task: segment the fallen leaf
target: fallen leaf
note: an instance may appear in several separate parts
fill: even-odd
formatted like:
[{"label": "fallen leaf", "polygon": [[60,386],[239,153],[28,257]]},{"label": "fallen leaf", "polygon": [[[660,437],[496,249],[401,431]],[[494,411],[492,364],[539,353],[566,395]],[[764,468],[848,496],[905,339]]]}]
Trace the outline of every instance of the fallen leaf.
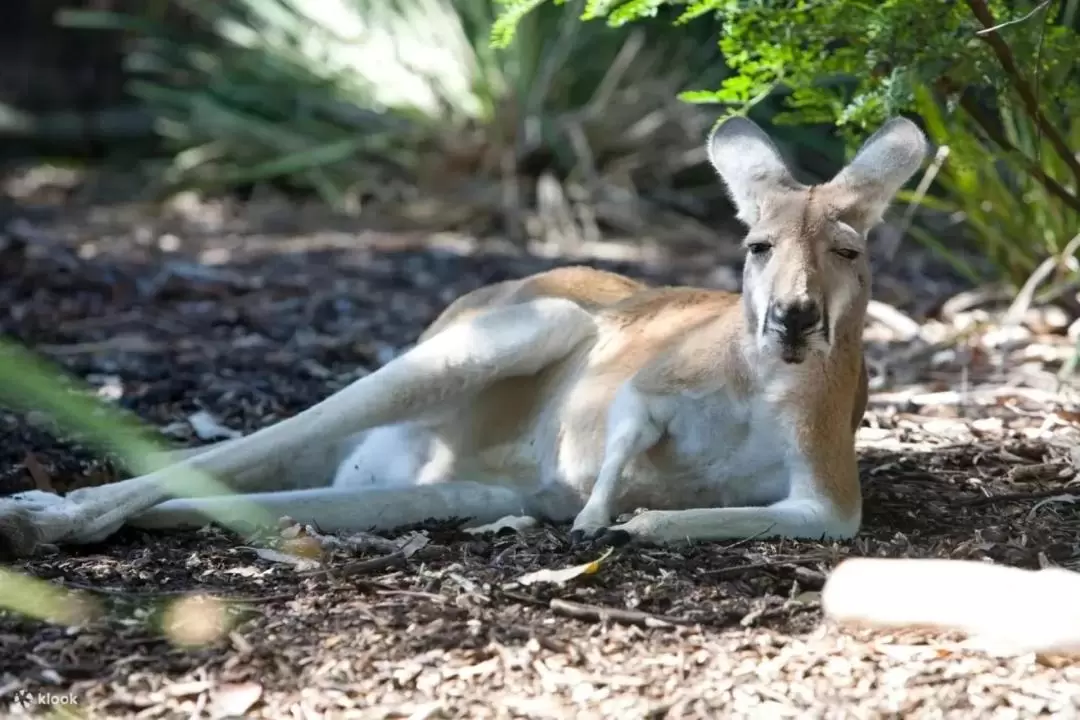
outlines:
[{"label": "fallen leaf", "polygon": [[228,636],[233,646],[239,653],[248,654],[254,652],[254,646],[236,631],[230,631]]},{"label": "fallen leaf", "polygon": [[399,538],[395,541],[397,545],[397,551],[401,552],[406,558],[410,557],[418,551],[427,545],[430,541],[426,534],[421,532],[414,532]]},{"label": "fallen leaf", "polygon": [[229,716],[243,716],[261,697],[263,689],[260,684],[252,682],[221,685],[213,694],[213,699],[212,703],[213,709],[212,715],[216,717]]},{"label": "fallen leaf", "polygon": [[550,569],[543,569],[525,574],[519,577],[516,582],[526,585],[537,583],[551,583],[562,585],[571,580],[583,575],[589,575],[597,573],[600,569],[602,562],[612,553],[613,549],[609,547],[599,558],[588,563],[554,570]]},{"label": "fallen leaf", "polygon": [[210,689],[211,685],[208,681],[191,681],[174,683],[163,688],[164,694],[169,697],[182,698],[197,695]]},{"label": "fallen leaf", "polygon": [[226,439],[231,439],[241,437],[242,433],[222,425],[216,420],[207,411],[199,411],[186,418],[198,438],[203,440]]},{"label": "fallen leaf", "polygon": [[311,570],[319,567],[320,563],[312,559],[281,552],[268,548],[245,547],[250,550],[260,558],[267,561],[280,564],[287,564],[293,566],[296,570],[301,571]]},{"label": "fallen leaf", "polygon": [[285,540],[281,545],[283,551],[287,554],[303,558],[316,559],[320,558],[323,553],[323,546],[318,538],[307,536],[301,536]]}]

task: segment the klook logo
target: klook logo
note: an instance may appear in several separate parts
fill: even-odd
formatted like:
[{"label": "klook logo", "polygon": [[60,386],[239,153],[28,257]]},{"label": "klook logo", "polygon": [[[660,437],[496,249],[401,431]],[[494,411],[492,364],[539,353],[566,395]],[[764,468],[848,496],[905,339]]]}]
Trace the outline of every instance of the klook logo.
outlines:
[{"label": "klook logo", "polygon": [[62,693],[42,691],[38,692],[23,689],[14,692],[12,696],[13,703],[24,709],[28,709],[35,706],[78,705],[79,699],[71,693]]}]

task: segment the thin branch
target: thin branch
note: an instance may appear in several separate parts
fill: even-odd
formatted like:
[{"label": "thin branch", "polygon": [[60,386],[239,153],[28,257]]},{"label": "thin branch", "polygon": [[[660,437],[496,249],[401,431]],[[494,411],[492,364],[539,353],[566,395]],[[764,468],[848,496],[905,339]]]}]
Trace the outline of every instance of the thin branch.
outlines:
[{"label": "thin branch", "polygon": [[[1051,143],[1058,154],[1070,170],[1080,186],[1080,163],[1059,132],[1047,119],[1039,107],[1037,98],[1030,85],[1024,78],[1020,71],[1010,48],[997,31],[979,35],[990,47],[1021,99],[1028,114]],[[992,13],[984,0],[966,0],[967,4],[980,23],[987,29],[993,29],[996,24]]]},{"label": "thin branch", "polygon": [[1007,152],[1011,153],[1023,161],[1027,171],[1041,183],[1048,191],[1057,196],[1074,211],[1080,212],[1080,198],[1047,174],[1042,167],[1010,142],[1002,132],[983,114],[981,109],[970,96],[964,94],[960,100],[960,106],[981,128],[993,142]]},{"label": "thin branch", "polygon": [[949,145],[940,145],[936,151],[932,161],[924,173],[914,192],[913,200],[908,203],[894,238],[887,244],[883,244],[883,257],[892,260],[913,223],[915,214],[933,182],[940,171],[949,154],[950,150]]},{"label": "thin branch", "polygon": [[1069,242],[1059,255],[1048,257],[1040,264],[1023,285],[1002,319],[1002,326],[1019,325],[1035,298],[1036,291],[1041,284],[1063,265],[1067,265],[1080,250],[1080,233]]},{"label": "thin branch", "polygon": [[304,577],[327,575],[345,577],[371,573],[396,567],[404,567],[407,563],[407,556],[402,552],[398,551],[390,554],[369,559],[353,561],[337,567],[329,567],[298,573]]},{"label": "thin branch", "polygon": [[994,26],[976,32],[976,35],[981,36],[996,32],[1004,28],[1023,23],[1032,17],[1040,11],[1046,8],[1051,4],[1052,0],[1045,0],[1028,13],[1022,17],[1007,21]]},{"label": "thin branch", "polygon": [[1034,501],[1068,494],[1068,492],[1060,487],[1024,492],[1014,492],[960,499],[953,502],[965,507],[978,507],[1000,503]]},{"label": "thin branch", "polygon": [[[1045,41],[1047,23],[1050,18],[1050,14],[1048,10],[1043,16],[1043,21],[1041,25],[1035,60],[1034,82],[1036,98],[1036,105],[1041,107],[1041,98],[1039,95],[1042,89],[1042,79],[1041,75],[1042,65],[1042,58]],[[1037,132],[1036,144],[1035,148],[1036,154],[1035,161],[1041,163],[1042,157],[1041,155],[1043,144],[1042,132]],[[1048,3],[1053,0],[1047,0]]]},{"label": "thin branch", "polygon": [[613,608],[591,605],[556,598],[549,601],[549,607],[553,612],[578,619],[602,622],[613,621],[619,623],[654,628],[670,627],[675,625],[688,626],[696,623],[687,619],[668,616],[661,616],[636,610]]}]

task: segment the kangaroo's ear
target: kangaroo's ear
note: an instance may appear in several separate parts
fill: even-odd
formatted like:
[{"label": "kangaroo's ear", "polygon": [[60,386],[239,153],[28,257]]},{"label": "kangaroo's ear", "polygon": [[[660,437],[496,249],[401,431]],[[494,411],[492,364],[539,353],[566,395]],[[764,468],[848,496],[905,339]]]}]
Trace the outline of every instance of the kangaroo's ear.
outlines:
[{"label": "kangaroo's ear", "polygon": [[793,177],[774,143],[762,129],[749,119],[739,116],[733,116],[717,125],[708,138],[707,145],[709,160],[727,187],[728,193],[736,207],[738,219],[748,225],[755,223],[761,216],[763,207],[768,203],[770,196],[801,186]]},{"label": "kangaroo's ear", "polygon": [[828,184],[837,190],[843,199],[840,210],[846,221],[864,233],[880,222],[885,211],[895,195],[920,167],[927,156],[929,147],[926,137],[914,122],[898,116],[888,121],[867,140],[851,162]]}]

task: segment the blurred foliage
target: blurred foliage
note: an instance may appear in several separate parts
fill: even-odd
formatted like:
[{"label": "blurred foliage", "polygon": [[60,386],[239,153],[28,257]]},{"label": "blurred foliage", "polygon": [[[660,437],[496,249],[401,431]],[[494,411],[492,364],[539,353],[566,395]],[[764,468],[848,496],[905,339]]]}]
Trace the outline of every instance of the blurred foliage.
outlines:
[{"label": "blurred foliage", "polygon": [[725,71],[706,28],[686,33],[660,25],[625,34],[596,24],[584,26],[552,7],[522,20],[520,41],[500,51],[488,44],[498,7],[490,0],[176,0],[201,23],[202,35],[172,33],[169,26],[136,14],[83,11],[62,13],[58,21],[67,26],[128,32],[133,47],[126,59],[132,93],[153,111],[175,157],[167,180],[169,188],[225,189],[284,177],[292,185],[313,190],[336,209],[355,209],[359,197],[384,197],[415,180],[487,192],[509,173],[532,178],[544,171],[585,180],[604,174],[628,174],[635,183],[661,183],[699,159],[682,155],[698,146],[708,123],[674,98],[688,86],[720,82]]},{"label": "blurred foliage", "polygon": [[[172,495],[207,495],[230,494],[229,488],[216,479],[190,465],[173,465],[167,447],[161,442],[159,433],[134,417],[100,400],[81,382],[44,362],[19,345],[0,339],[0,404],[18,410],[39,412],[48,417],[62,433],[104,457],[117,457],[129,471],[141,476],[168,468],[170,472],[161,474],[161,481],[166,488],[183,488]],[[272,526],[276,520],[252,503],[245,511],[244,525]],[[240,525],[228,523],[239,530]]]},{"label": "blurred foliage", "polygon": [[[787,112],[777,118],[777,122],[827,122],[856,131],[878,124],[890,115],[913,108],[917,87],[947,79],[952,88],[981,87],[1007,92],[1010,82],[991,46],[978,32],[984,28],[974,8],[983,8],[1000,22],[1018,20],[1040,7],[1057,4],[1016,0],[882,0],[874,3],[863,0],[633,0],[588,0],[580,17],[583,22],[605,17],[610,27],[621,27],[632,21],[655,17],[664,5],[681,8],[675,24],[686,27],[702,17],[711,22],[725,60],[733,72],[715,90],[699,89],[682,94],[687,101],[725,104],[742,111],[773,93],[782,93]],[[1069,22],[1054,23],[1043,29],[1041,12],[1027,24],[1018,24],[1007,30],[1013,55],[1025,59],[1025,70],[1032,70],[1037,62],[1054,71],[1073,64],[1077,37]],[[501,0],[503,11],[491,32],[494,46],[506,47],[526,29],[518,25],[529,13],[566,0]],[[1066,113],[1080,111],[1080,90],[1075,88],[1058,99]],[[1075,13],[1076,0],[1066,0],[1068,14]]]},{"label": "blurred foliage", "polygon": [[[675,25],[687,27],[696,19],[714,28],[731,73],[717,88],[689,90],[680,96],[689,102],[719,104],[732,113],[747,114],[765,101],[775,101],[783,108],[771,118],[775,123],[827,123],[836,126],[853,147],[859,135],[895,113],[915,111],[922,115],[931,141],[947,148],[947,158],[931,186],[902,196],[923,208],[943,212],[994,264],[1002,276],[1018,287],[1044,257],[1058,253],[1080,229],[1080,126],[1077,119],[1080,103],[1077,20],[1080,0],[935,0],[926,2],[845,0],[589,0],[578,17],[585,22],[602,18],[612,27],[655,16],[665,5],[681,9]],[[502,0],[503,12],[492,31],[494,46],[505,47],[521,32],[519,25],[530,13],[562,0]],[[910,228],[915,236],[953,262],[966,276],[977,279],[934,231],[925,226]]]},{"label": "blurred foliage", "polygon": [[[1021,286],[1047,255],[1059,255],[1080,229],[1080,214],[1059,194],[1048,190],[1048,185],[1033,173],[1033,166],[1050,181],[1075,194],[1076,182],[1071,180],[1070,169],[1024,111],[1012,105],[1003,105],[992,120],[1003,138],[1016,151],[1006,152],[986,135],[979,123],[967,112],[948,113],[924,90],[915,103],[930,135],[949,152],[934,178],[936,192],[930,196],[907,190],[899,194],[899,200],[913,202],[941,214],[945,222],[934,231],[915,225],[909,231],[920,241],[936,250],[964,275],[978,283],[979,272],[952,253],[947,239],[959,228],[975,241],[981,252],[1015,288]],[[1055,122],[1069,146],[1080,148],[1080,118],[1059,117]]]},{"label": "blurred foliage", "polygon": [[[19,345],[0,338],[0,405],[43,414],[70,439],[81,443],[103,456],[114,455],[129,469],[139,474],[154,472],[169,465],[169,449],[156,438],[157,433],[138,420],[93,397],[93,392],[77,380],[42,361]],[[0,565],[0,613],[9,612],[63,626],[78,626],[99,620],[105,610],[92,594],[65,588]],[[221,602],[188,596],[172,601],[162,616],[138,618],[180,645],[192,644],[191,628],[216,627]],[[230,494],[231,490],[208,475],[185,465],[160,476],[166,487],[183,488],[183,493]],[[251,527],[274,527],[277,519],[253,503],[249,503],[240,522],[220,517],[207,518],[244,535]],[[182,624],[178,615],[197,613]],[[251,544],[262,544],[257,535],[247,538]]]}]

